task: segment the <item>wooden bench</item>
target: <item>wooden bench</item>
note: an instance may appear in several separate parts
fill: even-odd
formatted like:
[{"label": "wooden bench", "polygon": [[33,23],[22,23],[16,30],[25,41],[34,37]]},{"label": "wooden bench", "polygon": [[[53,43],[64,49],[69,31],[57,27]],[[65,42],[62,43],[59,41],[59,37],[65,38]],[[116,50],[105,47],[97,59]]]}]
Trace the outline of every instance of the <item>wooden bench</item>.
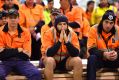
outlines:
[{"label": "wooden bench", "polygon": [[[98,71],[96,77],[97,75],[96,79],[97,77],[97,80],[119,80],[119,71],[117,74],[117,71],[113,70],[106,69],[102,69]],[[67,73],[61,73],[63,74],[55,73],[54,75],[54,79],[52,80],[73,80],[73,72],[69,72]],[[15,75],[16,74],[11,74],[7,76],[7,80],[27,80],[25,76]],[[83,67],[83,80],[86,80],[86,71],[87,67],[86,69],[87,65],[87,60],[86,59],[82,59]],[[39,66],[39,61],[31,61],[32,64],[37,67]],[[39,69],[43,74],[43,69],[39,68]]]}]

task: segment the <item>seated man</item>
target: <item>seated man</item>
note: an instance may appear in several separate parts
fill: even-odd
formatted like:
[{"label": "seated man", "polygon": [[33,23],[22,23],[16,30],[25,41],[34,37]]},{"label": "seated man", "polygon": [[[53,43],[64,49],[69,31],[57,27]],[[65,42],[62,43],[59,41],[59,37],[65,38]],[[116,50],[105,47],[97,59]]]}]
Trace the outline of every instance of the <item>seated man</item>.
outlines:
[{"label": "seated man", "polygon": [[46,80],[53,80],[53,71],[54,73],[53,69],[63,70],[63,71],[67,69],[68,70],[72,70],[72,68],[74,73],[73,76],[74,80],[80,80],[78,79],[82,80],[82,63],[80,57],[78,57],[79,55],[79,45],[78,38],[75,32],[72,30],[68,28],[68,18],[67,20],[66,16],[62,15],[57,15],[59,16],[56,16],[54,24],[54,27],[52,27],[47,31],[44,33],[43,38],[42,45],[45,51],[45,56],[43,60],[44,64],[45,64],[45,68],[44,73]]},{"label": "seated man", "polygon": [[0,80],[5,80],[6,77],[12,70],[18,72],[18,73],[23,75],[27,77],[28,80],[41,80],[41,75],[39,70],[37,70],[37,68],[30,63],[29,58],[31,54],[31,38],[29,30],[26,29],[22,27],[18,24],[19,19],[19,15],[18,11],[14,9],[10,9],[8,12],[7,22],[9,22],[2,28],[0,28],[0,61],[1,59],[0,66]]},{"label": "seated man", "polygon": [[100,69],[101,68],[110,68],[110,69],[114,68],[118,68],[119,66],[119,27],[115,26],[115,20],[116,18],[114,12],[111,10],[107,10],[103,16],[101,22],[99,24],[92,27],[91,28],[89,32],[88,46],[88,50],[90,54],[90,56],[88,60],[87,69],[87,80],[96,80],[96,70]]}]

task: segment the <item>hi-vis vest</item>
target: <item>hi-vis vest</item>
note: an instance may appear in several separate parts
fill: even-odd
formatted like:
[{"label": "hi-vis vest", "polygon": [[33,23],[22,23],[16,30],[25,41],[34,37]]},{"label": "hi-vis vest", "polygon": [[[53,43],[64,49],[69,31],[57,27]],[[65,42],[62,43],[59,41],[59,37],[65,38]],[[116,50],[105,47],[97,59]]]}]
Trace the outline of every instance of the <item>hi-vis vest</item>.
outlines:
[{"label": "hi-vis vest", "polygon": [[[45,49],[45,53],[47,53],[48,48],[53,47],[51,46],[55,46],[53,45],[59,40],[59,36],[58,38],[56,34],[56,29],[53,27],[51,28],[47,31],[44,33],[43,37],[42,46],[44,51]],[[61,45],[58,51],[55,55],[54,58],[57,60],[55,61],[60,61],[66,57],[70,56],[69,55],[68,51],[64,42],[64,40],[61,44]],[[68,38],[68,41],[71,42],[72,45],[78,49],[80,49],[80,48],[77,35],[76,34],[74,31],[69,29],[70,31]]]},{"label": "hi-vis vest", "polygon": [[97,25],[92,27],[90,29],[88,41],[88,49],[95,47],[97,47],[99,50],[108,51],[114,50],[115,48],[119,47],[119,29],[116,25],[115,28],[116,30],[115,35],[110,34],[106,39],[105,41],[103,37],[104,37],[106,36],[101,37],[103,36],[97,32]]}]

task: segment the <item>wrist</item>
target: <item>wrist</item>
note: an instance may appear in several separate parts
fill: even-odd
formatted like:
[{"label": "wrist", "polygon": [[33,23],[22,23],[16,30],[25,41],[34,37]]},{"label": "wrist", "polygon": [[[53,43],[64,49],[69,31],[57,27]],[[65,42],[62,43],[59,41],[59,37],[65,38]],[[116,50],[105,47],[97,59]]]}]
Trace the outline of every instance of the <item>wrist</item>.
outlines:
[{"label": "wrist", "polygon": [[104,60],[108,59],[107,58],[106,53],[104,51],[103,56]]}]

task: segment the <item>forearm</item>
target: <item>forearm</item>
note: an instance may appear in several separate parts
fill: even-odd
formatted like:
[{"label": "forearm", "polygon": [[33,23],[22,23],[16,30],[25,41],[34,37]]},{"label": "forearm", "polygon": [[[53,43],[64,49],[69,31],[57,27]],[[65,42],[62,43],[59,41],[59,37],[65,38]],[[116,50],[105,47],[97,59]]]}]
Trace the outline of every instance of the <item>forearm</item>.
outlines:
[{"label": "forearm", "polygon": [[12,49],[5,49],[1,52],[0,53],[0,58],[1,60],[8,59],[8,58],[15,57],[17,55],[18,51],[19,50],[15,49],[11,48]]},{"label": "forearm", "polygon": [[92,48],[88,50],[91,56],[92,55],[96,55],[98,57],[103,58],[103,55],[104,51],[99,50],[95,47],[93,48]]},{"label": "forearm", "polygon": [[71,55],[69,56],[75,57],[79,55],[79,50],[73,46],[70,42],[66,42],[68,43],[65,43],[69,54]]},{"label": "forearm", "polygon": [[49,57],[51,57],[55,55],[59,49],[61,45],[61,42],[59,40],[55,45],[48,49],[46,55]]}]

